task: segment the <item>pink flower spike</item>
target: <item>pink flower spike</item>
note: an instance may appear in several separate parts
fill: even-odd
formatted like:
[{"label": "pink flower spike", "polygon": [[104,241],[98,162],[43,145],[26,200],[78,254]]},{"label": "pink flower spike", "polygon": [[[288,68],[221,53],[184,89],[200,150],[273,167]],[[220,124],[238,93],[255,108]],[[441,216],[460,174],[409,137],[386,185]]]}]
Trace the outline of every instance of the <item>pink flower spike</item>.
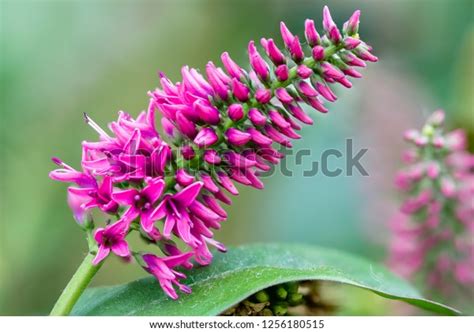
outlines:
[{"label": "pink flower spike", "polygon": [[271,100],[272,96],[271,91],[267,89],[262,88],[258,88],[255,94],[255,96],[256,100],[260,103],[262,104],[266,104],[267,103]]},{"label": "pink flower spike", "polygon": [[236,122],[242,119],[244,115],[243,108],[241,104],[233,104],[228,107],[228,113],[229,117],[232,121]]},{"label": "pink flower spike", "polygon": [[250,91],[248,87],[244,84],[239,81],[235,78],[233,78],[232,83],[232,87],[234,96],[241,102],[246,102],[249,98]]},{"label": "pink flower spike", "polygon": [[99,245],[97,253],[95,257],[92,262],[95,265],[99,264],[102,261],[108,256],[111,251],[118,256],[122,257],[126,257],[130,256],[130,251],[128,245],[129,244],[125,241],[125,237],[128,232],[129,224],[123,220],[120,220],[113,224],[109,225],[105,228],[101,228],[97,229],[94,235],[94,239]]},{"label": "pink flower spike", "polygon": [[225,135],[229,143],[236,146],[241,146],[246,144],[251,138],[250,134],[246,133],[234,128],[229,128],[225,133]]},{"label": "pink flower spike", "polygon": [[194,139],[194,143],[199,147],[206,147],[211,146],[217,142],[218,141],[218,137],[214,130],[210,127],[206,127],[206,128],[201,129]]},{"label": "pink flower spike", "polygon": [[254,41],[250,41],[248,45],[248,48],[249,60],[252,67],[255,72],[261,80],[265,81],[269,79],[269,70],[268,65],[261,56],[258,52],[255,46]]},{"label": "pink flower spike", "polygon": [[313,20],[307,19],[305,22],[305,36],[308,43],[310,47],[313,47],[319,44],[320,44],[321,40],[320,36],[317,31],[315,27],[315,24]]},{"label": "pink flower spike", "polygon": [[224,66],[229,75],[239,80],[241,80],[244,76],[244,72],[242,68],[233,61],[228,53],[229,52],[225,52],[221,55],[221,59]]},{"label": "pink flower spike", "polygon": [[275,74],[277,78],[280,82],[286,81],[289,77],[289,73],[288,66],[285,64],[281,64],[283,65],[279,65],[275,70]]}]

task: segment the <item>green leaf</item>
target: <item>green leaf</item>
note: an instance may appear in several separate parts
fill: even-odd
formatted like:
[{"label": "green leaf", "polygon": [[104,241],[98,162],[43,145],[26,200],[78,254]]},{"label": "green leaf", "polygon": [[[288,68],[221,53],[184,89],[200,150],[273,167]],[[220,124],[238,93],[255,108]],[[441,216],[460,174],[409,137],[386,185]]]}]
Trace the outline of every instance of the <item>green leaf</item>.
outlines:
[{"label": "green leaf", "polygon": [[149,277],[118,286],[88,289],[79,300],[71,313],[75,315],[217,315],[242,300],[260,290],[284,282],[302,280],[318,280],[331,281],[355,286],[366,289],[386,298],[401,300],[421,308],[444,315],[453,315],[460,314],[456,310],[446,306],[423,298],[418,291],[405,281],[397,277],[383,267],[349,254],[313,246],[280,244],[258,244],[232,248],[226,254],[216,253],[213,263],[207,267],[196,268],[188,272],[186,283],[192,287],[193,293],[189,295],[182,294],[178,300],[174,301],[165,296],[155,279]]}]

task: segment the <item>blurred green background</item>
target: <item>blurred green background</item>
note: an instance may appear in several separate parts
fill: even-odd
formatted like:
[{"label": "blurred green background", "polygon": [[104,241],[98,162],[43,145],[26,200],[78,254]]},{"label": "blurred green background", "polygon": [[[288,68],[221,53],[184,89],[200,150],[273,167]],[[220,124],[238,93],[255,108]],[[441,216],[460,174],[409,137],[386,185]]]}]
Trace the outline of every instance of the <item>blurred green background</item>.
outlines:
[{"label": "blurred green background", "polygon": [[[387,224],[397,205],[392,180],[403,144],[401,134],[405,128],[419,126],[427,113],[437,108],[447,109],[451,126],[461,125],[473,132],[474,123],[473,96],[474,59],[473,0],[271,1],[174,1],[1,1],[1,66],[1,132],[0,311],[2,315],[46,314],[77,267],[87,249],[82,233],[76,225],[66,204],[66,185],[52,182],[46,174],[54,168],[50,156],[59,156],[71,165],[79,166],[82,140],[95,140],[96,134],[82,121],[82,112],[87,111],[102,126],[114,119],[120,109],[136,114],[147,106],[146,92],[157,85],[157,70],[163,70],[174,80],[178,80],[181,66],[185,64],[203,69],[208,60],[218,61],[220,54],[226,50],[241,64],[246,64],[246,42],[265,36],[278,39],[279,21],[284,20],[294,32],[302,34],[304,18],[314,18],[320,28],[323,4],[329,4],[336,23],[341,24],[358,8],[362,10],[361,37],[374,47],[374,53],[382,60],[364,70],[365,78],[356,82],[353,89],[339,92],[341,96],[328,115],[316,116],[315,126],[305,128],[296,148],[310,148],[313,155],[304,159],[303,165],[295,165],[294,157],[288,159],[289,168],[294,170],[293,178],[276,174],[266,180],[266,191],[243,190],[229,211],[229,219],[216,238],[230,245],[270,241],[303,242],[339,248],[384,262],[388,234]],[[302,173],[325,148],[343,148],[347,138],[353,138],[355,146],[370,149],[362,161],[371,176],[303,177]],[[122,283],[146,274],[133,264],[127,266],[112,257],[92,283],[99,285]],[[350,313],[379,314],[395,312],[387,300],[382,307],[370,296],[362,297],[363,304],[354,306]],[[342,160],[333,166],[344,165]]]}]

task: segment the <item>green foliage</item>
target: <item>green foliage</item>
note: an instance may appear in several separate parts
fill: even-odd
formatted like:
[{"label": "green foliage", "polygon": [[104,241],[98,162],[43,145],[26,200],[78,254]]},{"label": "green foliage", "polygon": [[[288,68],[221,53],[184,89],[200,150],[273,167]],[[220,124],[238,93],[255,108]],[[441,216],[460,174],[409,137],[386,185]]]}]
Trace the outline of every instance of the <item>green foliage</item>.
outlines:
[{"label": "green foliage", "polygon": [[176,301],[167,298],[153,278],[146,278],[118,286],[88,289],[81,297],[73,310],[72,315],[217,315],[253,294],[271,286],[287,282],[302,280],[323,280],[346,284],[369,290],[383,297],[400,300],[436,313],[446,315],[459,314],[456,310],[435,302],[424,299],[416,290],[405,281],[395,276],[383,267],[354,256],[337,251],[312,246],[300,245],[259,244],[232,248],[225,254],[217,253],[212,265],[192,270],[186,283],[194,289],[191,295],[184,294]]}]

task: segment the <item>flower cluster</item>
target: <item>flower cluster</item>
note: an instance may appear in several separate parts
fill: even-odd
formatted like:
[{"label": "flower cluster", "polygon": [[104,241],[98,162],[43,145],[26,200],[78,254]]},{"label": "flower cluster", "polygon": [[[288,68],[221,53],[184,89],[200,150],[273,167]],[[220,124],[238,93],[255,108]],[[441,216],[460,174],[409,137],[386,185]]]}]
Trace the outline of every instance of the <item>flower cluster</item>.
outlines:
[{"label": "flower cluster", "polygon": [[396,185],[406,198],[402,205],[399,213],[393,220],[392,227],[394,232],[390,256],[390,264],[394,270],[407,277],[416,277],[429,288],[446,294],[453,293],[459,285],[472,289],[474,282],[474,156],[466,150],[466,137],[464,132],[460,129],[447,133],[443,132],[444,115],[443,111],[436,111],[430,117],[421,132],[413,130],[405,132],[405,139],[412,144],[412,148],[404,153],[403,160],[408,165],[396,175]]},{"label": "flower cluster", "polygon": [[[176,285],[183,293],[191,290],[179,281],[186,276],[175,267],[192,268],[192,260],[201,265],[209,264],[213,258],[209,245],[225,252],[225,247],[213,239],[213,232],[227,216],[220,204],[232,204],[227,194],[238,195],[235,182],[260,189],[264,186],[258,176],[284,157],[277,149],[276,144],[291,147],[291,139],[299,139],[300,123],[312,124],[312,119],[301,107],[306,104],[323,113],[327,112],[322,99],[332,102],[337,99],[330,86],[338,83],[345,87],[352,87],[348,77],[362,77],[353,67],[366,67],[366,61],[377,61],[369,46],[359,39],[358,30],[360,12],[356,11],[344,25],[341,32],[334,23],[326,6],[323,15],[323,35],[318,34],[312,19],[305,22],[305,44],[281,22],[281,32],[285,49],[280,49],[272,39],[260,39],[267,61],[259,52],[253,40],[248,44],[248,51],[251,71],[247,72],[232,60],[227,52],[222,54],[223,69],[209,62],[206,67],[206,78],[195,69],[186,66],[182,68],[182,82],[173,83],[164,74],[160,74],[161,88],[150,92],[150,106],[135,119],[121,111],[117,120],[109,125],[110,135],[85,114],[86,122],[99,133],[99,142],[83,142],[82,170],[76,170],[56,158],[52,160],[62,167],[50,173],[52,179],[75,183],[68,191],[69,203],[77,220],[93,234],[96,255],[94,263],[98,264],[111,253],[126,258],[133,256],[144,269],[155,276],[169,297],[177,298]],[[158,245],[164,255],[130,251],[126,236],[135,231],[148,242]],[[89,216],[91,208],[97,208],[116,220],[95,231]],[[162,139],[155,126],[155,115],[158,110],[162,115],[162,128],[170,143]]]}]

